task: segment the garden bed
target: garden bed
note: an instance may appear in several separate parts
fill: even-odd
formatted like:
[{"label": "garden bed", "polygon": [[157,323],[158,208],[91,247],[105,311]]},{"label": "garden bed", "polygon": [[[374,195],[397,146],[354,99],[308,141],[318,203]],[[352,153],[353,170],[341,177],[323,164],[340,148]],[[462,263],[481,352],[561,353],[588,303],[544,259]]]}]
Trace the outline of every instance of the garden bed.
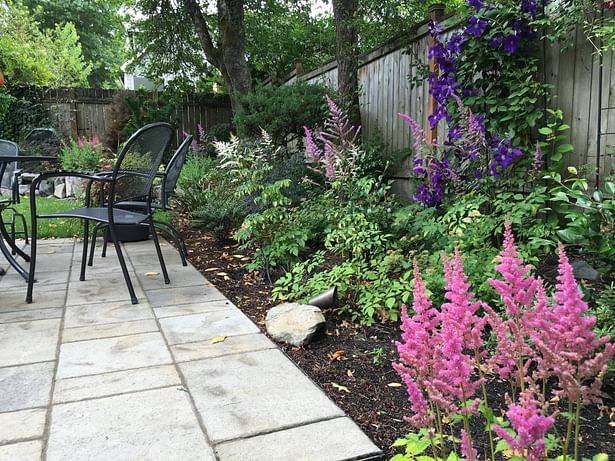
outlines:
[{"label": "garden bed", "polygon": [[[326,333],[306,347],[298,348],[281,345],[286,354],[346,412],[384,452],[383,459],[388,459],[397,452],[389,447],[396,439],[405,435],[410,429],[404,419],[410,412],[405,388],[396,372],[391,367],[391,362],[396,361],[398,357],[394,342],[399,339],[400,332],[398,323],[377,324],[371,327],[360,326],[330,310],[326,310],[327,326]],[[209,235],[190,227],[189,221],[180,218],[179,224],[189,249],[189,259],[204,275],[265,332],[265,315],[272,303],[270,299],[271,285],[262,277],[245,269],[245,258],[235,242],[219,243]],[[596,405],[584,407],[583,416],[581,455],[588,458],[600,452],[615,456],[615,381],[612,377],[605,383],[604,391],[612,397],[601,408]],[[508,384],[493,379],[488,383],[489,402],[504,402],[503,394],[508,391]],[[488,442],[476,417],[474,431],[480,444]],[[565,428],[558,428],[561,434]]]}]

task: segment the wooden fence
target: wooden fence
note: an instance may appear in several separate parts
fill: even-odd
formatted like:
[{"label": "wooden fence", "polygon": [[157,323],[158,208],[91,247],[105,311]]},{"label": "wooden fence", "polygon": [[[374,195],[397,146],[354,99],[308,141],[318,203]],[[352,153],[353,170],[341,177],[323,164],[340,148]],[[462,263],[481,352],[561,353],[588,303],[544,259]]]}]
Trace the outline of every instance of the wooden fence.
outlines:
[{"label": "wooden fence", "polygon": [[[599,97],[600,68],[598,56],[580,27],[564,42],[567,46],[545,44],[541,59],[542,68],[540,72],[546,83],[552,85],[552,96],[551,107],[562,109],[564,113],[564,122],[572,127],[566,134],[576,150],[567,159],[568,165],[585,166],[592,171],[599,167],[601,180],[615,173],[614,149],[615,145],[615,59],[612,52],[603,55],[602,90],[602,101]],[[379,132],[392,150],[410,147],[412,141],[409,129],[396,114],[408,113],[424,127],[428,127],[428,85],[426,80],[416,87],[411,87],[410,80],[416,76],[417,68],[410,65],[414,62],[426,64],[430,37],[426,24],[420,25],[414,35],[383,46],[361,56],[359,70],[360,97],[363,131],[369,139]],[[323,67],[299,76],[294,72],[285,78],[287,84],[298,80],[329,85],[333,88],[337,87],[337,64],[333,61]],[[597,150],[599,112],[602,112],[600,153]],[[402,167],[395,175],[400,178],[408,177],[408,167]],[[447,22],[455,24],[454,17]],[[440,136],[446,130],[440,129]]]},{"label": "wooden fence", "polygon": [[[117,94],[128,96],[134,95],[135,91],[123,90],[112,90],[81,88],[49,88],[43,90],[43,106],[47,109],[53,126],[61,132],[63,136],[77,136],[90,138],[96,136],[102,139],[112,120],[112,103]],[[229,98],[209,97],[198,95],[185,95],[176,109],[177,129],[177,141],[183,139],[183,132],[197,135],[199,123],[206,131],[214,125],[224,123],[231,123],[232,113]],[[151,98],[159,97],[156,92],[151,92]]]}]

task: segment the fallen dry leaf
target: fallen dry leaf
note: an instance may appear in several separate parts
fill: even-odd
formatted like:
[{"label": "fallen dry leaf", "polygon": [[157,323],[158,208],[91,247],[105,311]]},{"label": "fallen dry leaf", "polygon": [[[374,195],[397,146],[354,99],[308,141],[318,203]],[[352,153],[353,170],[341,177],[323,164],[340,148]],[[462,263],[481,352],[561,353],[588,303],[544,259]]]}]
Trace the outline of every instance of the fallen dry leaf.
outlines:
[{"label": "fallen dry leaf", "polygon": [[395,388],[402,387],[402,384],[400,383],[394,382],[390,382],[392,383],[388,383],[387,386],[390,387]]},{"label": "fallen dry leaf", "polygon": [[50,250],[46,253],[49,254],[53,254],[57,252],[54,250]]},{"label": "fallen dry leaf", "polygon": [[206,286],[210,288],[212,288],[216,286],[212,283],[210,283]]},{"label": "fallen dry leaf", "polygon": [[226,340],[227,336],[216,336],[209,341],[210,344],[215,344],[223,342]]},{"label": "fallen dry leaf", "polygon": [[343,392],[350,393],[350,390],[345,386],[332,382],[331,383],[332,387],[339,391],[339,392]]},{"label": "fallen dry leaf", "polygon": [[151,271],[149,272],[145,272],[145,274],[143,275],[150,277],[156,276],[160,274],[159,272]]},{"label": "fallen dry leaf", "polygon": [[213,267],[215,268],[208,268],[204,269],[204,272],[209,272],[218,271],[222,268],[217,267]]},{"label": "fallen dry leaf", "polygon": [[349,378],[353,378],[354,376],[354,370],[352,370],[348,369],[346,373]]},{"label": "fallen dry leaf", "polygon": [[330,361],[341,361],[345,354],[345,352],[340,350],[339,351],[335,351],[334,353],[328,355]]}]

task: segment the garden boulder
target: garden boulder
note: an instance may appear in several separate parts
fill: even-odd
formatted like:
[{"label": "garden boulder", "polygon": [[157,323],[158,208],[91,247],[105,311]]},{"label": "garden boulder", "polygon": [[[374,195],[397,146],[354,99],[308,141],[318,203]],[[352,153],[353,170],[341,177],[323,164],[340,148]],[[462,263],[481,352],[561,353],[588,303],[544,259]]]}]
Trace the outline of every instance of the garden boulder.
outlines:
[{"label": "garden boulder", "polygon": [[325,328],[325,318],[321,311],[318,307],[309,305],[303,305],[296,303],[284,303],[269,309],[266,318],[266,327],[267,331],[272,338],[279,342],[286,342],[294,346],[302,346],[308,344],[318,331]]}]

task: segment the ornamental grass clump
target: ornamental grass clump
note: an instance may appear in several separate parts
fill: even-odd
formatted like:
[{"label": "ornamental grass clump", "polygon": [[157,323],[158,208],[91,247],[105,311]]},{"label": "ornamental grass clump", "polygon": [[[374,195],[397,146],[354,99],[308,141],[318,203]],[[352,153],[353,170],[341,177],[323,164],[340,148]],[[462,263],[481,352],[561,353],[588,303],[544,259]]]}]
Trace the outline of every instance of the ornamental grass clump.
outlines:
[{"label": "ornamental grass clump", "polygon": [[[508,218],[506,218],[503,249],[496,267],[499,277],[488,281],[499,296],[503,308],[500,312],[480,300],[475,300],[463,268],[460,253],[456,248],[453,259],[443,258],[446,283],[446,302],[439,307],[433,306],[415,261],[412,314],[404,307],[402,311],[402,339],[396,343],[401,361],[393,366],[406,384],[413,414],[407,420],[420,435],[398,440],[396,446],[406,446],[407,456],[397,455],[396,460],[413,459],[431,452],[431,459],[448,459],[459,452],[469,461],[480,456],[471,431],[471,418],[483,417],[489,441],[489,453],[484,456],[494,460],[498,452],[509,449],[519,459],[538,461],[558,452],[565,461],[573,444],[573,459],[577,460],[580,436],[580,410],[583,405],[600,401],[602,379],[615,352],[615,345],[608,336],[600,338],[592,331],[597,319],[586,315],[587,306],[575,280],[563,246],[559,245],[559,273],[553,300],[547,296],[541,278],[531,275],[531,267],[525,264],[518,251]],[[510,382],[511,392],[505,395],[506,410],[503,416],[495,416],[487,399],[485,372]],[[551,433],[557,417],[567,418],[567,432],[560,438]],[[483,340],[490,333],[497,341],[495,347],[488,348]],[[549,404],[560,401],[569,408],[564,414]],[[462,429],[455,428],[456,423],[462,423]]]}]

